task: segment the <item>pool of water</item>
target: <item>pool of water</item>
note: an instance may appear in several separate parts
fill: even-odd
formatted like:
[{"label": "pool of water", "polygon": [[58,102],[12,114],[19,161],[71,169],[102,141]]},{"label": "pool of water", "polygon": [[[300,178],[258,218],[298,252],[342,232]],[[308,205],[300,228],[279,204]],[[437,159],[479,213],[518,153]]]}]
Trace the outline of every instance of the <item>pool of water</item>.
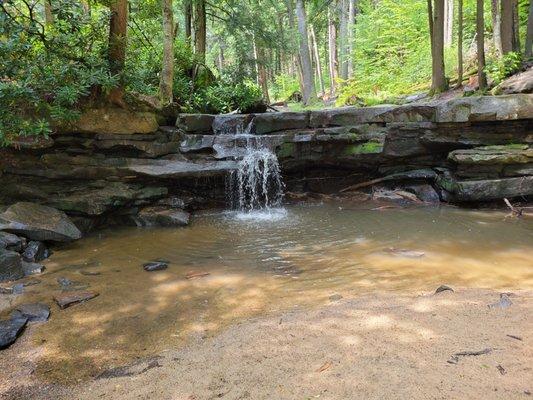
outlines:
[{"label": "pool of water", "polygon": [[[52,381],[72,382],[98,374],[101,370],[182,345],[188,340],[212,335],[224,327],[247,318],[299,307],[307,307],[329,302],[332,295],[353,296],[374,291],[399,291],[411,293],[433,290],[440,285],[496,288],[500,289],[533,288],[533,220],[509,218],[505,212],[464,210],[446,207],[373,210],[369,207],[347,203],[293,206],[257,215],[222,212],[197,215],[189,227],[174,229],[150,228],[125,228],[102,231],[58,250],[46,262],[47,272],[39,278],[42,283],[27,288],[27,294],[14,298],[13,302],[44,301],[52,305],[52,296],[61,290],[56,280],[63,276],[101,294],[95,300],[60,311],[54,304],[50,321],[32,329],[32,341],[39,350],[37,373]],[[155,272],[145,272],[141,264],[157,259],[169,260],[168,270]]]}]

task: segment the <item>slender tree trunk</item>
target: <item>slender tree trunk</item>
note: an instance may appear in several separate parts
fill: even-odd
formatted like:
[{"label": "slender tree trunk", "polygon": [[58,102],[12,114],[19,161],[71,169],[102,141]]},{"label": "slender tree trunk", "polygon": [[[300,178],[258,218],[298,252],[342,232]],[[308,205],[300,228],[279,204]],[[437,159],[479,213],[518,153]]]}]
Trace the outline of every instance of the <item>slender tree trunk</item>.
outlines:
[{"label": "slender tree trunk", "polygon": [[336,87],[337,73],[338,69],[337,58],[336,33],[336,27],[334,19],[332,13],[333,6],[330,6],[328,10],[328,56],[329,64],[330,86],[330,95],[335,97]]},{"label": "slender tree trunk", "polygon": [[312,24],[310,28],[312,43],[313,41],[313,46],[315,58],[315,62],[318,79],[320,85],[321,95],[324,96],[325,94],[325,90],[324,81],[322,73],[322,68],[319,51],[318,44],[316,38],[315,30],[313,25]]},{"label": "slender tree trunk", "polygon": [[457,87],[461,87],[463,79],[463,17],[463,0],[458,0],[458,44],[457,48],[458,54],[457,52],[458,62],[458,74]]},{"label": "slender tree trunk", "polygon": [[160,83],[160,95],[162,103],[172,103],[173,99],[173,88],[174,66],[174,25],[172,0],[162,0],[162,12],[163,22],[162,26],[163,30],[163,52],[162,69]]},{"label": "slender tree trunk", "polygon": [[339,17],[340,21],[339,28],[339,60],[340,68],[339,75],[342,80],[347,80],[348,76],[347,48],[348,36],[347,32],[348,30],[348,12],[347,8],[349,0],[339,0]]},{"label": "slender tree trunk", "polygon": [[298,25],[300,46],[300,59],[302,68],[303,88],[303,101],[304,105],[308,105],[316,100],[316,91],[313,77],[313,73],[309,51],[309,47],[307,37],[307,26],[306,15],[303,0],[296,0],[296,13]]},{"label": "slender tree trunk", "polygon": [[430,46],[432,59],[433,61],[434,55],[434,33],[433,8],[432,1],[434,0],[427,0],[428,18],[428,22],[430,38]]},{"label": "slender tree trunk", "polygon": [[435,5],[433,15],[433,47],[432,74],[432,91],[435,93],[444,92],[447,88],[447,84],[445,76],[444,61],[444,15],[445,7],[444,0],[435,0]]},{"label": "slender tree trunk", "polygon": [[184,0],[183,4],[184,8],[185,26],[185,38],[186,42],[190,47],[192,43],[192,41],[191,43],[192,33],[192,12],[193,14],[192,5],[192,0]]},{"label": "slender tree trunk", "polygon": [[477,48],[478,68],[478,82],[480,91],[486,90],[487,86],[487,80],[485,72],[485,62],[484,39],[484,0],[477,0],[476,17]]},{"label": "slender tree trunk", "polygon": [[[126,53],[127,37],[128,5],[128,0],[114,0],[110,5],[111,16],[110,19],[108,59],[110,71],[112,75],[121,75],[124,69]],[[109,100],[113,103],[122,107],[126,107],[123,101],[123,81],[120,76],[118,87],[111,90],[109,96]]]},{"label": "slender tree trunk", "polygon": [[501,19],[500,4],[500,0],[491,0],[491,11],[492,19],[493,35],[494,45],[499,56],[503,54],[502,46],[501,29]]},{"label": "slender tree trunk", "polygon": [[502,51],[504,55],[510,52],[518,51],[517,42],[515,35],[516,31],[515,26],[515,16],[514,18],[516,0],[501,0],[501,29]]},{"label": "slender tree trunk", "polygon": [[519,7],[518,0],[514,0],[513,3],[513,47],[515,52],[520,52],[521,50],[520,39],[519,28],[520,24],[519,17]]},{"label": "slender tree trunk", "polygon": [[262,48],[257,48],[258,62],[257,60],[258,68],[258,77],[260,88],[261,86],[264,101],[268,104],[270,104],[270,101],[268,89],[268,78],[264,63],[265,61],[264,53]]},{"label": "slender tree trunk", "polygon": [[195,50],[195,54],[198,62],[205,65],[206,45],[206,15],[205,0],[195,0],[194,7],[194,30]]},{"label": "slender tree trunk", "polygon": [[347,58],[347,78],[351,78],[353,74],[353,55],[355,35],[355,27],[356,5],[356,0],[349,0],[348,25],[347,23],[348,35]]},{"label": "slender tree trunk", "polygon": [[528,14],[527,27],[526,39],[525,48],[525,56],[528,57],[532,57],[533,55],[533,0],[530,0],[529,10]]},{"label": "slender tree trunk", "polygon": [[452,44],[453,34],[453,26],[454,4],[453,0],[445,0],[445,5],[444,30],[445,28],[444,37],[444,46],[449,48]]},{"label": "slender tree trunk", "polygon": [[48,27],[52,26],[54,21],[53,15],[52,12],[52,8],[49,0],[44,0],[44,7],[45,25]]}]

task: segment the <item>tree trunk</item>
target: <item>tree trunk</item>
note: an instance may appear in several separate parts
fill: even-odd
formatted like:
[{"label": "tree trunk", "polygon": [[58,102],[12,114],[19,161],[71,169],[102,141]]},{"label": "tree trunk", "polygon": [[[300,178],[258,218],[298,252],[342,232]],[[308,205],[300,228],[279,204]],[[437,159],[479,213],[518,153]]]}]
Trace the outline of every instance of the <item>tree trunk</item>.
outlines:
[{"label": "tree trunk", "polygon": [[517,44],[517,39],[515,36],[516,31],[515,26],[515,16],[514,18],[516,0],[501,0],[501,30],[502,52],[504,55],[510,52],[519,51]]},{"label": "tree trunk", "polygon": [[530,0],[529,10],[527,24],[527,30],[525,48],[525,56],[528,57],[533,57],[533,1]]},{"label": "tree trunk", "polygon": [[355,27],[356,5],[356,0],[349,0],[348,25],[347,23],[348,35],[347,58],[347,78],[351,78],[353,74],[353,55],[355,35]]},{"label": "tree trunk", "polygon": [[520,40],[519,28],[520,24],[519,15],[519,7],[518,0],[514,0],[513,3],[513,45],[514,51],[519,53],[521,51]]},{"label": "tree trunk", "polygon": [[184,5],[183,3],[184,8],[185,26],[185,37],[186,43],[190,46],[191,46],[192,30],[192,0],[184,0]]},{"label": "tree trunk", "polygon": [[500,57],[503,53],[502,47],[501,28],[501,19],[500,4],[500,0],[491,0],[491,10],[493,31],[493,35],[494,45]]},{"label": "tree trunk", "polygon": [[337,74],[338,68],[337,57],[336,34],[336,26],[333,18],[332,7],[331,5],[328,10],[328,56],[329,64],[330,86],[330,95],[335,97],[336,87]]},{"label": "tree trunk", "polygon": [[162,12],[163,22],[162,26],[163,30],[163,50],[162,69],[160,83],[160,97],[163,104],[172,103],[173,99],[173,87],[174,65],[174,26],[172,0],[162,0]]},{"label": "tree trunk", "polygon": [[48,27],[53,25],[54,17],[53,19],[52,8],[49,0],[44,0],[44,10],[45,22],[45,26],[47,26]]},{"label": "tree trunk", "polygon": [[319,51],[318,46],[318,44],[316,38],[315,30],[313,25],[312,24],[310,28],[311,38],[313,43],[313,47],[315,58],[315,62],[318,79],[320,85],[321,95],[322,96],[326,95],[325,94],[325,90],[324,81],[322,73],[322,68]]},{"label": "tree trunk", "polygon": [[435,7],[434,7],[432,28],[433,34],[433,42],[432,49],[433,47],[432,74],[432,92],[437,93],[445,91],[447,88],[447,84],[445,76],[444,61],[444,15],[445,7],[444,0],[435,0]]},{"label": "tree trunk", "polygon": [[339,75],[342,80],[346,80],[348,77],[347,49],[348,15],[347,5],[349,0],[339,0],[339,16],[340,20],[339,27],[339,60],[340,68]]},{"label": "tree trunk", "polygon": [[458,75],[457,86],[459,89],[462,85],[463,77],[463,0],[458,0],[458,44],[457,48],[458,66]]},{"label": "tree trunk", "polygon": [[270,104],[270,101],[268,89],[268,79],[266,70],[264,65],[265,61],[264,53],[262,48],[257,48],[257,54],[256,52],[258,58],[257,62],[258,68],[258,77],[259,85],[262,89],[263,99],[265,100],[266,104]]},{"label": "tree trunk", "polygon": [[427,0],[428,18],[428,22],[430,38],[430,46],[432,59],[433,61],[434,55],[434,36],[433,15],[433,10],[432,1],[434,0]]},{"label": "tree trunk", "polygon": [[206,15],[205,0],[195,0],[194,7],[194,29],[195,51],[196,58],[199,63],[205,64],[206,46]]},{"label": "tree trunk", "polygon": [[477,0],[476,17],[477,54],[478,62],[478,82],[480,91],[486,90],[487,86],[487,80],[485,72],[485,62],[484,39],[484,0]]},{"label": "tree trunk", "polygon": [[444,23],[445,27],[444,38],[444,46],[449,48],[452,44],[453,34],[453,25],[454,5],[453,0],[445,0],[445,12]]},{"label": "tree trunk", "polygon": [[303,101],[304,105],[308,105],[316,100],[316,91],[314,82],[308,43],[307,36],[307,26],[306,15],[303,0],[296,0],[296,13],[298,25],[299,36],[300,58],[302,70],[303,86]]},{"label": "tree trunk", "polygon": [[[110,5],[110,9],[111,13],[109,35],[108,58],[110,71],[112,75],[121,75],[123,71],[125,63],[126,49],[128,10],[128,0],[114,0]],[[123,79],[119,76],[119,84],[117,88],[112,89],[109,95],[109,100],[113,103],[122,107],[126,107],[123,101]]]}]

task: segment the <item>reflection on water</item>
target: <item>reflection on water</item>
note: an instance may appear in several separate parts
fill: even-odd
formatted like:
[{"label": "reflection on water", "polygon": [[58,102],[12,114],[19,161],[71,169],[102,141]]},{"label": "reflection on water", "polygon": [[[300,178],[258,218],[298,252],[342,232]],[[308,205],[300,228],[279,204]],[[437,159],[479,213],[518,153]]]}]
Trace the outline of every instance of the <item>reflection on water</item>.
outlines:
[{"label": "reflection on water", "polygon": [[[43,283],[28,288],[29,293],[18,301],[43,300],[51,304],[51,295],[59,290],[56,278],[63,277],[87,284],[101,296],[89,302],[61,311],[55,308],[49,322],[34,329],[33,341],[42,347],[42,356],[36,372],[48,379],[70,382],[96,374],[103,368],[124,364],[133,359],[176,347],[192,336],[202,337],[243,318],[290,308],[324,303],[333,293],[348,296],[375,290],[431,290],[444,283],[459,286],[503,288],[533,288],[533,221],[505,218],[505,213],[458,210],[449,208],[396,209],[379,211],[365,210],[349,204],[330,205],[290,207],[280,218],[243,219],[232,213],[207,214],[196,218],[190,227],[177,229],[149,229],[131,228],[107,231],[82,240],[56,252],[47,263],[47,273],[39,278]],[[149,273],[142,270],[142,263],[162,258],[171,262],[167,270]],[[209,272],[208,276],[186,279],[190,272]]]}]

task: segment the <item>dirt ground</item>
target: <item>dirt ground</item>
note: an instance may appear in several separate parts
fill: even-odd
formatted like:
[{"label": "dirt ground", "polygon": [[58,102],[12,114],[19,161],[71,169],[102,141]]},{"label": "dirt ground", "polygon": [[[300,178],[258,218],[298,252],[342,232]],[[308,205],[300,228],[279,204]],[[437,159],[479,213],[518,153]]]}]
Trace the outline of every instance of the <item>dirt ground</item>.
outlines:
[{"label": "dirt ground", "polygon": [[[138,399],[192,400],[213,399],[522,399],[533,398],[533,291],[515,291],[509,296],[513,303],[509,308],[490,308],[486,305],[499,301],[499,292],[475,289],[457,289],[453,292],[406,295],[383,293],[351,298],[332,297],[330,304],[313,309],[296,309],[280,314],[243,321],[210,338],[196,338],[183,348],[168,351],[123,367],[111,369],[92,381],[69,387],[39,381],[31,375],[31,359],[39,355],[17,351],[17,347],[27,348],[23,341],[8,349],[22,366],[16,371],[0,371],[0,397],[7,399],[111,399],[115,400]],[[453,355],[462,352],[481,352],[481,355]]]}]

